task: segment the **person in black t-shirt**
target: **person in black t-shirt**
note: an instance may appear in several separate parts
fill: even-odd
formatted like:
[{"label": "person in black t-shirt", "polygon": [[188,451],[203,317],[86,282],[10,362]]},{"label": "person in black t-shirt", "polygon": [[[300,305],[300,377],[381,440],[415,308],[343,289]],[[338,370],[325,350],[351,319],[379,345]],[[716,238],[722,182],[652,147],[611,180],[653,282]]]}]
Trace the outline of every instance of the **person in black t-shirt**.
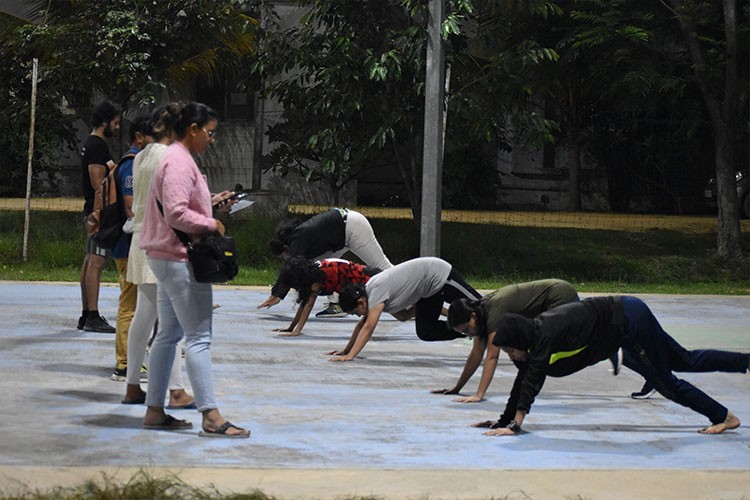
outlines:
[{"label": "person in black t-shirt", "polygon": [[[82,146],[81,175],[84,200],[84,225],[87,216],[93,211],[95,191],[115,164],[105,139],[111,138],[120,125],[120,110],[111,103],[104,101],[94,107],[92,115],[92,131]],[[99,247],[90,236],[87,240],[86,254],[81,268],[80,281],[82,305],[82,312],[76,328],[88,331],[104,333],[115,333],[115,330],[98,311],[98,302],[101,273],[108,260],[109,252]]]},{"label": "person in black t-shirt", "polygon": [[[316,215],[301,223],[295,220],[284,220],[276,227],[274,237],[269,244],[273,253],[284,259],[297,256],[313,260],[342,257],[347,251],[351,251],[367,265],[383,270],[394,266],[387,258],[375,236],[372,228],[365,216],[358,212],[344,208],[332,208],[327,211]],[[277,281],[272,289],[271,294],[258,308],[270,307],[279,303],[288,293],[289,287]],[[327,309],[318,313],[315,317],[332,317],[340,315],[346,316],[337,304],[332,302]]]}]

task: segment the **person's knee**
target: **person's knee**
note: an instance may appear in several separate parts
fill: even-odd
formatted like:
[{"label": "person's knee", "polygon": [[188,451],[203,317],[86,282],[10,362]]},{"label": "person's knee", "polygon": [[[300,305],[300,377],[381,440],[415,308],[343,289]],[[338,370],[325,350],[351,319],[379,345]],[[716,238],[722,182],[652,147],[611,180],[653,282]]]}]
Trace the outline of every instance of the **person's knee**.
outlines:
[{"label": "person's knee", "polygon": [[189,352],[192,356],[197,355],[210,350],[211,341],[209,337],[199,336],[201,337],[186,337],[186,352]]},{"label": "person's knee", "polygon": [[419,339],[423,341],[433,341],[437,340],[434,337],[433,332],[434,330],[426,328],[417,328],[416,332]]},{"label": "person's knee", "polygon": [[101,273],[105,266],[107,262],[107,258],[100,256],[92,254],[88,256],[88,263],[87,267],[88,271],[93,272]]}]

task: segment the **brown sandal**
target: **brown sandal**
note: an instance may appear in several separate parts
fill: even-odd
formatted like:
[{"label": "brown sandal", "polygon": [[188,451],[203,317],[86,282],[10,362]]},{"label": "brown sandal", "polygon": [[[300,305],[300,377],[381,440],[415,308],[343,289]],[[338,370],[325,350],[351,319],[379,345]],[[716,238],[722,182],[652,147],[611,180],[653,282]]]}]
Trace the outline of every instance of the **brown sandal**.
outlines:
[{"label": "brown sandal", "polygon": [[192,423],[185,420],[176,419],[170,415],[166,415],[165,419],[161,423],[157,424],[143,424],[144,429],[154,430],[177,431],[181,430],[190,429],[193,427]]}]

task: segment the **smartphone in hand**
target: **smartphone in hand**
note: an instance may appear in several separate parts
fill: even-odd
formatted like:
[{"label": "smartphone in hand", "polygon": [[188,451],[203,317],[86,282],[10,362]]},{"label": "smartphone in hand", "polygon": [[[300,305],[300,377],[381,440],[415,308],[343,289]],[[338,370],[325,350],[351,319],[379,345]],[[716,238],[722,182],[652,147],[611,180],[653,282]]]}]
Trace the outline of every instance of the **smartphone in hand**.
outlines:
[{"label": "smartphone in hand", "polygon": [[232,201],[238,201],[246,198],[250,196],[250,194],[249,190],[241,190],[243,191],[238,191],[236,192],[228,198],[225,200]]},{"label": "smartphone in hand", "polygon": [[250,190],[241,190],[233,193],[233,194],[217,203],[213,204],[213,208],[215,213],[219,212],[224,213],[233,213],[249,206],[255,202],[246,199],[251,195]]}]

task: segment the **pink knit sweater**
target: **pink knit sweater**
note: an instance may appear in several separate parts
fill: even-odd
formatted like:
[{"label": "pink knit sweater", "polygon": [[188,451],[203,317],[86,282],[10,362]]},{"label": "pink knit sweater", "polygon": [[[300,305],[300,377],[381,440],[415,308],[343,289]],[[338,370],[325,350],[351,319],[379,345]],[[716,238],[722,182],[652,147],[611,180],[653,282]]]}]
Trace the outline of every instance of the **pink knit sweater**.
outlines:
[{"label": "pink knit sweater", "polygon": [[[175,142],[167,148],[152,179],[140,236],[140,247],[144,249],[149,258],[178,261],[187,261],[187,251],[174,232],[172,228],[185,232],[190,236],[202,235],[216,231],[216,222],[212,215],[211,197],[205,176],[201,173],[187,148],[181,142]],[[161,202],[164,212],[163,217],[156,204],[157,198]]]}]

